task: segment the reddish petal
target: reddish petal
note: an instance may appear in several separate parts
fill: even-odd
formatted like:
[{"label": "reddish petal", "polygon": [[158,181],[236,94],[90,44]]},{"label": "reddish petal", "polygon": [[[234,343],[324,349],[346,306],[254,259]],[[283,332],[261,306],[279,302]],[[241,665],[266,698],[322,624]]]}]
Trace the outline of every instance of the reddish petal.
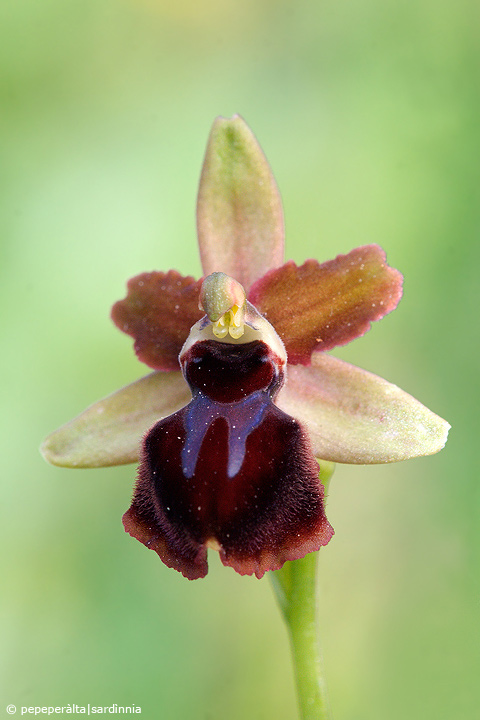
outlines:
[{"label": "reddish petal", "polygon": [[129,280],[127,285],[128,291],[125,299],[117,302],[112,309],[112,318],[118,328],[135,339],[134,349],[140,360],[152,368],[159,370],[175,370],[179,369],[178,354],[193,324],[199,320],[203,314],[198,305],[201,282],[191,277],[183,277],[177,272],[172,270],[167,273],[159,272],[144,273]]},{"label": "reddish petal", "polygon": [[268,273],[254,284],[249,294],[249,299],[274,327],[286,345],[289,363],[309,365],[311,353],[315,350],[327,351],[338,345],[343,345],[364,334],[370,327],[371,322],[380,319],[395,308],[401,298],[402,277],[400,273],[386,264],[384,251],[376,244],[355,249],[349,253],[321,265],[314,260],[308,260],[300,267],[290,262]]}]

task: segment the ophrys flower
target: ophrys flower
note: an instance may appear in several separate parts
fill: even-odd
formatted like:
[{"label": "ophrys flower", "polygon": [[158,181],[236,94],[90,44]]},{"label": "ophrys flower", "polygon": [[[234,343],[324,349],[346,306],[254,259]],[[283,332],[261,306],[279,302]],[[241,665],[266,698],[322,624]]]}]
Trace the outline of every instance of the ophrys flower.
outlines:
[{"label": "ophrys flower", "polygon": [[223,563],[258,577],[327,543],[333,532],[324,514],[323,487],[318,481],[315,457],[332,462],[365,463],[391,462],[439,451],[445,442],[449,425],[395,385],[324,353],[365,333],[371,324],[395,308],[401,296],[401,274],[387,265],[383,250],[376,245],[363,246],[324,264],[309,259],[302,266],[283,261],[284,241],[282,208],[276,184],[257,141],[240,117],[215,121],[207,149],[198,197],[198,234],[204,281],[182,276],[175,271],[146,273],[129,280],[127,297],[114,305],[112,315],[116,324],[135,339],[135,352],[155,372],[96,404],[47,438],[42,449],[49,462],[70,467],[93,467],[141,461],[133,504],[123,519],[128,532],[157,552],[165,563],[192,579],[207,574],[206,547],[218,549]]}]

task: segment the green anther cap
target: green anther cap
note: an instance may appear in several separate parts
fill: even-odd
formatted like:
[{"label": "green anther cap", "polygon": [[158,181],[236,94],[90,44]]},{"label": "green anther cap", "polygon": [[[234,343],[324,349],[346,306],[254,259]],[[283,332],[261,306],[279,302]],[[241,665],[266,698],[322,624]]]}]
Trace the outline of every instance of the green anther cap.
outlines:
[{"label": "green anther cap", "polygon": [[246,298],[244,287],[231,277],[221,272],[215,272],[204,279],[200,294],[199,307],[203,309],[212,323],[214,335],[220,339],[229,334],[236,339],[242,336],[244,332],[244,322]]}]

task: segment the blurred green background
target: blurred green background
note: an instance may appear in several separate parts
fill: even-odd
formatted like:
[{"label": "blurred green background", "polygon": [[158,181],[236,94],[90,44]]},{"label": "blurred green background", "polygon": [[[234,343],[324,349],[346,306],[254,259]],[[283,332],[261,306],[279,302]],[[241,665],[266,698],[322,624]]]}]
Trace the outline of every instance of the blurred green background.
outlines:
[{"label": "blurred green background", "polygon": [[320,611],[327,677],[336,720],[465,720],[478,717],[479,693],[478,271],[480,263],[479,160],[479,4],[471,0],[354,1],[194,0],[21,0],[0,4],[1,126],[0,259],[3,472],[2,498],[0,718],[8,705],[131,704],[141,706],[145,718],[219,720],[295,719],[296,705],[286,636],[268,581],[240,577],[213,558],[206,580],[189,583],[124,533],[120,517],[129,504],[135,467],[71,472],[46,465],[36,449],[44,436],[97,399],[146,373],[132,353],[130,340],[109,321],[109,306],[123,295],[127,278],[142,271],[173,268],[199,277],[194,214],[196,188],[209,129],[216,115],[242,114],[256,134],[269,159],[284,198],[288,259],[328,259],[364,243],[378,242],[405,276],[405,294],[398,310],[338,355],[398,384],[452,423],[451,439],[442,454],[393,466],[337,467],[327,510],[337,535],[321,555]]}]

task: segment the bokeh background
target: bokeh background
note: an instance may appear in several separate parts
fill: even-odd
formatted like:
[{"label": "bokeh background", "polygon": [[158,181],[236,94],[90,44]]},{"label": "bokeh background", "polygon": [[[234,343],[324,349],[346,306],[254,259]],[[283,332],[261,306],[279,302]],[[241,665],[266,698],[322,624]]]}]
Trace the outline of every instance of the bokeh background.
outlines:
[{"label": "bokeh background", "polygon": [[287,638],[268,581],[240,577],[213,558],[207,579],[189,583],[124,533],[120,517],[129,504],[135,467],[75,472],[47,466],[37,451],[42,437],[99,398],[146,373],[133,354],[130,339],[117,331],[109,320],[109,307],[124,294],[126,279],[141,271],[173,268],[199,277],[194,212],[197,184],[208,132],[215,116],[241,113],[252,127],[270,160],[284,199],[289,259],[328,259],[364,243],[378,242],[405,276],[405,294],[398,310],[338,355],[395,382],[453,423],[450,442],[440,455],[391,466],[337,467],[327,509],[337,536],[321,554],[320,615],[327,676],[336,720],[465,720],[478,717],[479,689],[478,269],[480,264],[479,159],[479,5],[473,0],[362,0],[242,0],[67,0],[22,0],[0,4],[1,115],[0,276],[2,398],[0,441],[2,445],[0,717],[8,705],[141,705],[143,717],[170,720],[293,720],[296,709]]}]

